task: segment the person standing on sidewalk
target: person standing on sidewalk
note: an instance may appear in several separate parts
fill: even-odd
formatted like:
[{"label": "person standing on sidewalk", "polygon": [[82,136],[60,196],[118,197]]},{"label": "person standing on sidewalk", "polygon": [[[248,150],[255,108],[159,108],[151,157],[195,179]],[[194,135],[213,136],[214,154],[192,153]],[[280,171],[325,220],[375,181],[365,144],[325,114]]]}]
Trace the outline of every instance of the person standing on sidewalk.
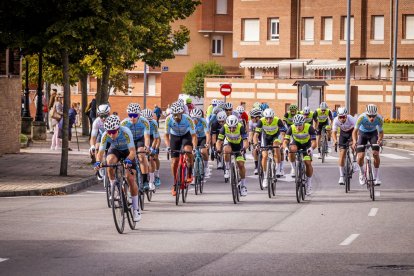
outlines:
[{"label": "person standing on sidewalk", "polygon": [[85,110],[85,114],[88,116],[90,125],[90,135],[92,130],[92,125],[96,118],[96,108],[97,108],[96,104],[96,100],[97,99],[93,98],[86,108]]},{"label": "person standing on sidewalk", "polygon": [[[51,125],[53,129],[53,133],[51,146],[50,150],[57,150],[61,148],[61,141],[58,137],[59,128],[58,125],[59,122],[62,117],[63,113],[63,93],[60,92],[56,94],[55,100],[50,113],[52,117],[51,121]],[[55,117],[52,116],[55,114]]]},{"label": "person standing on sidewalk", "polygon": [[48,124],[50,129],[49,129],[51,134],[53,134],[53,132],[52,117],[51,119],[52,113],[49,111],[51,111],[54,105],[56,98],[57,93],[57,89],[52,89],[52,93],[49,100],[48,109],[49,112],[48,117]]},{"label": "person standing on sidewalk", "polygon": [[156,105],[155,103],[153,112],[156,116],[156,120],[158,128],[159,126],[159,120],[161,116],[162,112],[160,108],[159,108],[157,104]]}]

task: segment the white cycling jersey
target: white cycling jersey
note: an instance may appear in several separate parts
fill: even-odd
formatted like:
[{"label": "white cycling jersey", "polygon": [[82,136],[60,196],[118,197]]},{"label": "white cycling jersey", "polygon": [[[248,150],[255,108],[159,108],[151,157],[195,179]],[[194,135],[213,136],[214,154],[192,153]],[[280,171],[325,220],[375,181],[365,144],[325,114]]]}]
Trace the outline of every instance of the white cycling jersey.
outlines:
[{"label": "white cycling jersey", "polygon": [[104,121],[99,117],[97,118],[96,118],[92,125],[91,137],[98,137],[98,134],[101,135],[105,132],[104,125]]},{"label": "white cycling jersey", "polygon": [[350,115],[347,115],[347,118],[345,122],[343,123],[342,124],[336,116],[333,122],[333,131],[336,132],[339,127],[341,131],[348,132],[354,128],[355,126],[356,120],[357,119]]}]

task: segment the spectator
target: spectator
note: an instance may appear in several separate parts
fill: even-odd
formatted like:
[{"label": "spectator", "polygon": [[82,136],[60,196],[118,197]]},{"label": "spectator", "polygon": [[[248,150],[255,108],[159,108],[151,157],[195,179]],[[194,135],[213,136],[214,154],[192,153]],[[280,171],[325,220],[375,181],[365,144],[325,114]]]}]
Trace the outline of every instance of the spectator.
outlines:
[{"label": "spectator", "polygon": [[91,134],[92,126],[92,125],[96,118],[96,100],[97,99],[93,98],[86,108],[85,110],[85,114],[88,116],[90,125],[90,132]]},{"label": "spectator", "polygon": [[76,103],[76,109],[75,107],[76,115],[76,119],[75,124],[78,128],[79,127],[82,125],[82,118],[81,105],[78,101],[78,103]]},{"label": "spectator", "polygon": [[155,103],[153,112],[156,116],[156,121],[159,128],[159,120],[161,116],[162,112],[160,108],[156,105],[158,104],[156,104]]},{"label": "spectator", "polygon": [[[57,89],[52,89],[52,93],[49,100],[48,110],[51,111],[54,105],[57,93]],[[51,112],[49,112],[48,117],[48,122],[50,133],[53,134],[53,127],[51,115],[52,115]]]},{"label": "spectator", "polygon": [[[51,121],[51,126],[53,129],[53,134],[52,139],[51,150],[57,150],[61,148],[61,142],[59,138],[58,139],[59,125],[58,127],[59,122],[62,117],[63,113],[63,93],[59,92],[60,93],[56,93],[56,94],[52,108],[50,113],[52,118]],[[58,117],[53,118],[54,114]]]},{"label": "spectator", "polygon": [[[72,128],[76,121],[76,116],[77,114],[76,109],[77,105],[76,103],[72,103],[72,105],[68,113],[69,120],[68,129],[68,140],[70,143],[72,136]],[[59,127],[58,138],[61,140],[63,136],[63,115],[61,119],[59,122],[58,127]],[[68,145],[68,150],[71,151],[73,150]]]}]

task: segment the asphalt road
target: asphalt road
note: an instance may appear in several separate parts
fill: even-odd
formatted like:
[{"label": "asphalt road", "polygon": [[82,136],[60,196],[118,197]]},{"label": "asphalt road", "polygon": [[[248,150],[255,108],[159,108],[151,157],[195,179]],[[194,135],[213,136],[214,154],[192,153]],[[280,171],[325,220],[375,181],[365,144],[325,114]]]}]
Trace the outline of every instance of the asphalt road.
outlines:
[{"label": "asphalt road", "polygon": [[[314,192],[303,204],[296,203],[293,180],[288,177],[277,182],[277,197],[269,199],[266,192],[259,189],[258,180],[253,174],[253,161],[248,161],[248,196],[242,199],[240,204],[233,204],[229,184],[224,184],[221,172],[213,170],[213,175],[205,185],[205,194],[196,196],[192,190],[188,197],[188,203],[175,206],[174,198],[170,194],[171,175],[169,169],[162,170],[162,187],[155,195],[152,202],[147,204],[141,221],[137,226],[137,230],[130,230],[127,225],[124,235],[117,234],[113,221],[111,210],[106,207],[105,196],[102,185],[69,196],[0,198],[0,275],[101,275],[114,274],[121,275],[134,273],[138,275],[351,275],[414,275],[414,269],[414,152],[384,148],[381,171],[383,184],[378,190],[377,201],[372,202],[365,187],[360,187],[355,176],[351,185],[351,193],[345,194],[343,187],[337,184],[338,174],[336,154],[332,154],[325,165],[315,159]],[[168,167],[170,162],[162,161],[162,167]]]}]

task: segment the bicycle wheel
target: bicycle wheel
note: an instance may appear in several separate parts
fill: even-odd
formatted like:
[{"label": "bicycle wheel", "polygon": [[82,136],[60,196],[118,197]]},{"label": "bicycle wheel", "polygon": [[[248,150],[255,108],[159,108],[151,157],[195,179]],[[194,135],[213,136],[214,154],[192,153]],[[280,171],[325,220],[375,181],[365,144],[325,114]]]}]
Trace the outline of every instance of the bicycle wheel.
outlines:
[{"label": "bicycle wheel", "polygon": [[301,169],[302,175],[301,180],[302,178],[301,183],[301,196],[303,202],[305,200],[306,192],[306,188],[305,183],[307,183],[306,169],[302,161],[301,165]]},{"label": "bicycle wheel", "polygon": [[266,172],[267,176],[267,180],[268,196],[270,199],[272,196],[272,166],[272,162],[271,158],[268,158],[267,163],[267,170]]},{"label": "bicycle wheel", "polygon": [[272,184],[272,195],[275,196],[277,195],[275,193],[276,191],[277,178],[275,177],[276,175],[276,165],[274,161],[273,163],[272,178],[273,178],[271,182]]},{"label": "bicycle wheel", "polygon": [[296,199],[299,204],[302,198],[302,174],[299,162],[296,162],[295,175],[296,193]]},{"label": "bicycle wheel", "polygon": [[112,197],[111,202],[112,210],[115,226],[118,232],[121,234],[123,233],[125,224],[125,220],[124,203],[122,193],[121,191],[119,182],[116,182],[112,187],[111,191]]},{"label": "bicycle wheel", "polygon": [[124,187],[122,190],[123,199],[125,212],[127,216],[129,226],[131,230],[134,230],[136,226],[136,223],[133,218],[133,214],[132,199],[129,195],[128,197],[129,185],[125,182],[127,181],[123,180],[125,181],[123,187]]},{"label": "bicycle wheel", "polygon": [[350,164],[350,162],[349,153],[347,152],[346,156],[346,160],[344,170],[345,192],[348,193],[350,189],[350,175],[352,175],[351,168],[352,164]]},{"label": "bicycle wheel", "polygon": [[258,158],[258,168],[259,182],[259,186],[261,190],[264,190],[263,185],[264,174],[261,162],[262,162],[262,156],[261,151],[259,151]]},{"label": "bicycle wheel", "polygon": [[320,140],[321,146],[321,158],[323,164],[325,161],[325,142],[326,136],[325,138],[325,133],[323,132],[321,136],[321,142]]},{"label": "bicycle wheel", "polygon": [[188,168],[186,167],[183,168],[184,171],[182,175],[184,176],[182,180],[181,185],[182,199],[183,203],[185,203],[187,199],[187,198],[189,183],[186,182],[188,172]]},{"label": "bicycle wheel", "polygon": [[146,196],[148,201],[150,202],[152,200],[153,192],[152,190],[149,190],[145,191]]},{"label": "bicycle wheel", "polygon": [[179,203],[180,196],[181,190],[180,191],[181,183],[183,176],[181,171],[181,167],[182,165],[180,164],[177,170],[177,177],[175,185],[176,197],[176,205],[180,204]]},{"label": "bicycle wheel", "polygon": [[232,196],[234,204],[237,204],[238,200],[237,199],[238,193],[237,184],[236,173],[235,169],[234,164],[231,164],[230,173],[230,183],[232,192]]},{"label": "bicycle wheel", "polygon": [[200,157],[199,168],[200,173],[201,171],[199,182],[199,187],[198,185],[199,191],[199,193],[202,194],[203,192],[203,187],[205,178],[203,177],[205,177],[204,172],[204,164],[202,159]]},{"label": "bicycle wheel", "polygon": [[107,175],[106,170],[105,171],[104,177],[103,181],[106,193],[107,204],[108,208],[111,208],[111,187],[109,179]]},{"label": "bicycle wheel", "polygon": [[370,198],[373,200],[371,201],[375,201],[375,186],[373,176],[371,163],[372,162],[368,161],[368,176],[369,180],[368,181],[370,184]]},{"label": "bicycle wheel", "polygon": [[200,183],[201,174],[199,169],[201,168],[199,166],[200,158],[196,157],[194,164],[194,168],[193,175],[195,179],[194,185],[195,195],[198,195]]}]

